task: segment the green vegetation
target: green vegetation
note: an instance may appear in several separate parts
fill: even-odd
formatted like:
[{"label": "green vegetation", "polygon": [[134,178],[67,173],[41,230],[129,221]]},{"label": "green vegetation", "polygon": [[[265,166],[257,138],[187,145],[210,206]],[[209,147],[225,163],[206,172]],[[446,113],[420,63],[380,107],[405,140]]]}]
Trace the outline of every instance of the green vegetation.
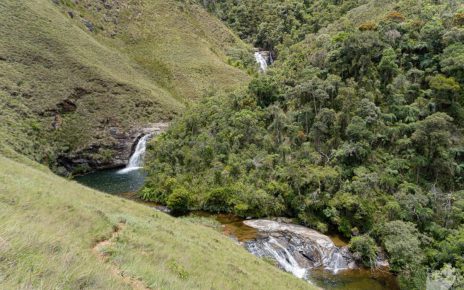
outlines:
[{"label": "green vegetation", "polygon": [[411,1],[407,0],[375,1],[225,1],[202,1],[242,37],[258,46],[273,50],[279,58],[267,73],[254,78],[247,89],[208,98],[186,112],[167,132],[150,145],[148,182],[142,193],[144,198],[164,203],[179,189],[188,189],[190,193],[182,196],[182,205],[194,209],[231,212],[239,215],[256,217],[285,215],[298,218],[301,223],[321,231],[335,230],[352,239],[351,245],[365,265],[370,265],[377,250],[371,239],[386,251],[391,263],[391,271],[398,273],[403,289],[425,289],[427,271],[453,272],[457,278],[454,288],[463,287],[462,238],[462,225],[464,221],[464,62],[462,14],[464,5],[455,1]]},{"label": "green vegetation", "polygon": [[132,0],[129,6],[115,1],[103,1],[81,0],[72,10],[79,14],[81,18],[88,20],[95,26],[95,37],[106,45],[119,50],[144,69],[145,73],[179,100],[186,101],[199,98],[208,93],[219,91],[225,91],[234,89],[248,81],[248,77],[243,71],[231,67],[227,62],[235,63],[246,62],[244,55],[251,55],[251,49],[217,19],[208,14],[202,7],[190,1],[159,0],[151,1]]},{"label": "green vegetation", "polygon": [[255,46],[276,52],[281,48],[287,47],[304,39],[308,33],[315,33],[321,28],[339,19],[342,15],[366,1],[311,1],[289,0],[251,0],[247,1],[233,0],[226,1],[204,0],[196,1],[202,4],[226,23],[242,38]]},{"label": "green vegetation", "polygon": [[[0,284],[2,288],[127,289],[135,286],[165,289],[299,289],[311,286],[250,255],[214,229],[218,226],[196,218],[176,219],[134,203],[98,193],[55,176],[28,158],[47,165],[58,173],[69,174],[63,163],[80,160],[72,173],[82,173],[120,158],[121,136],[158,121],[170,121],[187,107],[186,115],[175,121],[170,130],[150,145],[147,184],[140,194],[144,198],[166,204],[178,215],[196,208],[213,212],[231,212],[244,217],[288,216],[322,232],[334,230],[351,239],[350,248],[362,264],[372,267],[380,246],[388,255],[392,272],[397,273],[403,289],[424,289],[428,273],[444,279],[458,289],[464,287],[464,5],[458,1],[368,0],[276,0],[181,0],[121,1],[63,0],[5,0],[0,3],[0,155],[0,184]],[[270,51],[276,62],[267,73],[256,76],[250,44]],[[190,106],[190,100],[200,100],[198,104]]]},{"label": "green vegetation", "polygon": [[354,254],[354,256],[360,260],[365,267],[371,267],[375,266],[375,262],[377,257],[378,252],[376,243],[372,238],[367,235],[362,236],[356,236],[351,239],[350,245],[350,249]]},{"label": "green vegetation", "polygon": [[116,157],[121,135],[159,121],[168,121],[182,111],[186,102],[214,91],[228,91],[240,86],[249,79],[245,72],[226,64],[235,57],[228,56],[228,52],[246,52],[250,49],[222,24],[196,4],[173,1],[131,1],[131,5],[124,5],[117,1],[97,1],[5,0],[0,5],[0,128],[1,148],[10,147],[16,151],[53,168],[55,172],[66,174],[61,162],[57,162],[59,158],[90,160],[74,170],[82,172],[89,170],[89,163],[106,164]]},{"label": "green vegetation", "polygon": [[[0,289],[133,289],[131,280],[153,289],[313,289],[309,284],[286,273],[253,256],[219,232],[191,219],[176,219],[140,204],[94,191],[70,181],[55,176],[46,169],[32,162],[27,165],[0,156]],[[101,255],[105,255],[107,261],[100,258],[93,248],[98,242],[109,239],[116,229],[120,229],[113,242],[98,249]]]},{"label": "green vegetation", "polygon": [[181,215],[187,213],[189,209],[190,195],[190,194],[186,189],[180,188],[178,188],[174,190],[172,194],[170,194],[167,200],[167,204],[172,211],[173,215]]}]

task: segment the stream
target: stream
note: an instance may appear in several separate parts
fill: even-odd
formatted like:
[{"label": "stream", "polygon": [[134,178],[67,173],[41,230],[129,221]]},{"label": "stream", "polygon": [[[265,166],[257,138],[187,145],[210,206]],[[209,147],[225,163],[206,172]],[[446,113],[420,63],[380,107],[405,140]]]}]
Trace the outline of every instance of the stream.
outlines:
[{"label": "stream", "polygon": [[[213,214],[205,212],[193,212],[191,215],[211,218],[217,220],[222,226],[222,232],[246,247],[249,251],[258,256],[269,256],[265,254],[262,255],[257,252],[253,252],[251,244],[261,241],[265,248],[267,241],[269,253],[274,252],[274,257],[281,257],[277,264],[282,269],[292,273],[296,276],[307,280],[311,283],[324,289],[345,290],[386,290],[390,289],[394,290],[399,289],[395,277],[386,270],[371,270],[362,268],[333,271],[322,267],[311,269],[308,271],[302,268],[296,268],[291,265],[299,265],[290,253],[286,249],[281,247],[281,239],[262,232],[255,228],[245,224],[242,218],[229,214]],[[144,201],[138,198],[136,193],[143,185],[146,174],[142,169],[134,169],[122,174],[120,169],[118,170],[109,170],[101,171],[78,177],[74,180],[89,187],[125,198],[133,200],[154,208],[156,204]],[[345,241],[337,235],[329,235],[330,239],[336,247],[343,247],[347,245]]]}]

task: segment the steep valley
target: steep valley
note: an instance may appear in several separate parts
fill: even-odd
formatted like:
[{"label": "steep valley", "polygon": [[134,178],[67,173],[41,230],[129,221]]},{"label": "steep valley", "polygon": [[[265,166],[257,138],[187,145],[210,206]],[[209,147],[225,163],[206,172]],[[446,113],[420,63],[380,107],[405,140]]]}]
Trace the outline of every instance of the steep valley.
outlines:
[{"label": "steep valley", "polygon": [[230,32],[227,28],[197,5],[167,1],[50,1],[46,0],[20,1],[7,0],[1,2],[0,33],[0,105],[2,112],[0,119],[0,133],[3,140],[1,147],[8,147],[37,161],[47,164],[60,174],[80,173],[95,169],[120,166],[127,162],[133,142],[143,129],[159,121],[168,121],[180,113],[188,102],[212,91],[226,91],[240,86],[248,81],[248,74],[227,64],[227,60],[234,57],[226,55],[231,51],[248,51],[248,47]]},{"label": "steep valley", "polygon": [[0,289],[224,289],[445,290],[464,289],[464,1],[449,0],[245,0],[0,0]]}]

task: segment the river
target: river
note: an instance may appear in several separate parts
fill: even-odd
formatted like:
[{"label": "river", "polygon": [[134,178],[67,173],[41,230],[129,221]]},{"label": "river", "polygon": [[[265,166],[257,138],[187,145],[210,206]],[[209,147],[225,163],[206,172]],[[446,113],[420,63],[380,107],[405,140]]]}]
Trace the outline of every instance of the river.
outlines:
[{"label": "river", "polygon": [[[311,269],[306,278],[312,283],[324,289],[343,290],[378,290],[399,289],[395,278],[392,274],[385,270],[371,270],[363,268],[339,271],[335,275],[333,272],[322,269]],[[121,170],[109,170],[101,171],[78,177],[75,180],[82,184],[95,189],[129,199],[155,208],[156,204],[150,202],[146,202],[138,198],[136,193],[143,185],[146,174],[142,169],[137,169],[121,174]],[[222,230],[224,234],[236,240],[242,244],[256,239],[259,234],[258,230],[244,224],[242,219],[236,216],[229,214],[214,214],[203,212],[195,212],[190,215],[212,218],[219,222],[222,226]],[[341,247],[346,245],[346,241],[335,234],[329,236],[336,246]]]}]

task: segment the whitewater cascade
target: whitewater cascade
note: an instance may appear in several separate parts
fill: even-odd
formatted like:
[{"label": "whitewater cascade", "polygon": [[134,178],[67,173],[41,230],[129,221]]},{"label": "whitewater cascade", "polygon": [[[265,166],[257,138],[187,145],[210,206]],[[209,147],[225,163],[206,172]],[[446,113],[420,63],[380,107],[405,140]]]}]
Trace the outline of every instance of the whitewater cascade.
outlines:
[{"label": "whitewater cascade", "polygon": [[268,66],[268,64],[263,52],[258,52],[260,51],[256,52],[255,52],[254,56],[255,56],[256,61],[259,65],[260,66],[260,70],[261,72],[265,72],[267,70]]},{"label": "whitewater cascade", "polygon": [[292,273],[295,276],[299,278],[304,278],[306,274],[306,269],[300,267],[298,263],[288,250],[282,245],[274,238],[270,237],[269,241],[265,242],[264,245],[267,251],[274,257],[281,267],[283,267],[285,271]]},{"label": "whitewater cascade", "polygon": [[117,172],[120,174],[125,174],[132,171],[139,169],[143,167],[143,163],[146,150],[146,145],[148,141],[153,135],[154,134],[148,134],[146,135],[145,135],[141,138],[140,139],[137,144],[134,152],[131,156],[127,165],[125,168]]},{"label": "whitewater cascade", "polygon": [[325,268],[328,270],[330,270],[335,274],[336,274],[341,270],[349,269],[349,266],[347,261],[339,251],[334,251],[331,256],[328,264]]},{"label": "whitewater cascade", "polygon": [[342,270],[356,268],[353,258],[347,247],[340,248],[335,245],[330,238],[316,231],[297,225],[284,223],[268,220],[246,220],[245,224],[258,230],[261,235],[255,240],[246,242],[245,246],[249,252],[259,257],[266,257],[271,258],[278,262],[279,267],[286,271],[291,273],[297,277],[308,280],[308,275],[311,269],[319,268],[323,268],[328,270],[335,274]]}]

